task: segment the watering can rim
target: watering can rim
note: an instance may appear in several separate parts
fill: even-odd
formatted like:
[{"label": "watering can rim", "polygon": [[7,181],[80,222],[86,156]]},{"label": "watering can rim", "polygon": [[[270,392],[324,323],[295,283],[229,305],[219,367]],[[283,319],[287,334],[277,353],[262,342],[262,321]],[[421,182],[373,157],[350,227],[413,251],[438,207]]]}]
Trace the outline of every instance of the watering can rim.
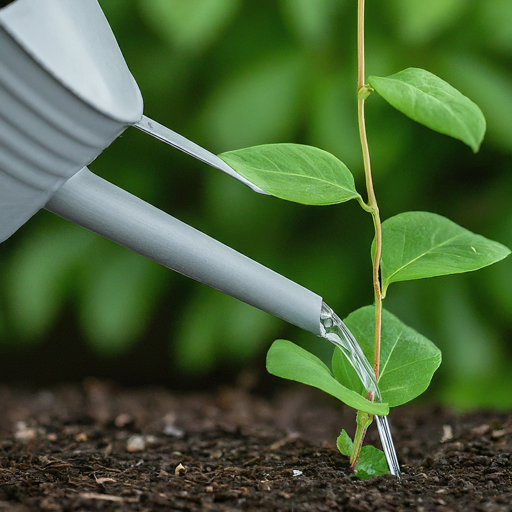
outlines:
[{"label": "watering can rim", "polygon": [[108,22],[97,0],[16,0],[0,9],[0,27],[24,50],[27,55],[46,71],[51,76],[89,106],[104,115],[127,126],[135,124],[143,117],[143,99],[137,83],[131,74]]}]

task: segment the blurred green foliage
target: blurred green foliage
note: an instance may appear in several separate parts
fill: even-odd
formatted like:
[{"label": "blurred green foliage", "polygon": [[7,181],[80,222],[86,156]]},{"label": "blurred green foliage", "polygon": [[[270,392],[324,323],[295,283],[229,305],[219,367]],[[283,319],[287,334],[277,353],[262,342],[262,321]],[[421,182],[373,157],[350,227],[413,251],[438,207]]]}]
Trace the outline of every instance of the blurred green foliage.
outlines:
[{"label": "blurred green foliage", "polygon": [[[364,192],[356,116],[356,1],[338,0],[100,0],[128,64],[144,95],[146,114],[216,153],[271,142],[305,142],[336,154],[355,174],[359,191]],[[428,0],[367,0],[367,74],[388,75],[410,66],[428,68],[477,102],[487,116],[488,134],[478,156],[464,145],[413,123],[375,96],[367,101],[367,120],[377,193],[383,219],[406,210],[426,210],[444,215],[468,229],[512,246],[512,9],[511,0]],[[165,269],[43,211],[0,247],[0,352],[23,347],[28,351],[48,337],[57,322],[72,311],[92,349],[114,358],[128,352],[145,337],[169,335],[169,368],[204,374],[230,362],[242,368],[263,354],[275,337],[287,336],[328,359],[332,348],[278,320]],[[93,171],[256,260],[319,293],[342,316],[372,301],[370,246],[373,232],[368,217],[355,203],[330,207],[306,207],[255,194],[238,182],[130,128],[90,166]],[[443,364],[435,380],[435,400],[458,406],[512,407],[512,259],[478,273],[396,285],[386,300],[386,307],[436,343],[444,353]],[[155,319],[174,293],[183,298],[168,315],[169,322],[155,330]]]}]

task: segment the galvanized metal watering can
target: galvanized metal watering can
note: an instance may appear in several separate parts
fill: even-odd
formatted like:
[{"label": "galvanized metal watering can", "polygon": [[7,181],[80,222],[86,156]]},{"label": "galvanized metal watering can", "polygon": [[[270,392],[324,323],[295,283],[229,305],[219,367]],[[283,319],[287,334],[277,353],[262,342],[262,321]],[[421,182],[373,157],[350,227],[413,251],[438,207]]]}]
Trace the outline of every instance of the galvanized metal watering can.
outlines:
[{"label": "galvanized metal watering can", "polygon": [[127,66],[104,14],[96,0],[3,0],[0,10],[0,243],[7,239],[36,213],[43,208],[114,241],[181,273],[318,335],[325,334],[321,322],[322,298],[174,218],[90,172],[86,167],[128,127],[135,126],[235,177],[258,192],[262,191],[239,175],[216,156],[144,116],[142,95]]}]

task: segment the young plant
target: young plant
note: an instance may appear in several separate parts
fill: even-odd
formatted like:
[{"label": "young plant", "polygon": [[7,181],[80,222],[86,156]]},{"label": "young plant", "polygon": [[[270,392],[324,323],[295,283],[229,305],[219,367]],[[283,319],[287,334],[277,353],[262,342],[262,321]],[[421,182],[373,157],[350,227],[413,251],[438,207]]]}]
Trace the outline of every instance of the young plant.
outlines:
[{"label": "young plant", "polygon": [[362,479],[388,471],[382,452],[370,447],[361,448],[365,433],[374,415],[386,415],[391,407],[406,403],[421,394],[428,386],[434,373],[441,363],[441,353],[434,344],[383,309],[383,300],[391,283],[401,281],[472,271],[493,264],[511,254],[505,246],[475,234],[436,214],[424,212],[407,212],[388,219],[382,223],[373,183],[365,120],[365,102],[374,91],[408,117],[432,129],[460,140],[477,152],[485,134],[486,121],[478,106],[440,78],[425,70],[409,68],[387,77],[371,76],[365,80],[364,22],[365,0],[358,0],[358,83],[357,87],[358,121],[367,196],[366,202],[355,188],[354,178],[348,168],[334,156],[318,148],[294,144],[270,144],[223,153],[220,157],[238,172],[270,194],[283,199],[309,205],[326,205],[340,203],[354,199],[372,216],[375,234],[372,246],[374,305],[360,308],[344,320],[373,366],[384,403],[372,403],[373,397],[364,388],[352,367],[337,347],[334,351],[331,370],[316,357],[290,342],[283,340],[275,341],[267,355],[267,369],[272,374],[314,386],[325,391],[357,410],[357,428],[354,442],[343,430],[337,442],[340,452],[350,456],[352,467]]}]

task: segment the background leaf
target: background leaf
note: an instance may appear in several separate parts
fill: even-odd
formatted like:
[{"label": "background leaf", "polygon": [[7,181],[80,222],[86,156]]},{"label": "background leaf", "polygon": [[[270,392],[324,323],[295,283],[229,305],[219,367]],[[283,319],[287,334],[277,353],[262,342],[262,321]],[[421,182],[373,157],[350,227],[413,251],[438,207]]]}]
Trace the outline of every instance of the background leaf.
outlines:
[{"label": "background leaf", "polygon": [[[266,340],[271,336],[276,324],[279,320],[264,312],[203,285],[197,285],[194,296],[190,299],[193,306],[183,317],[179,319],[178,334],[172,355],[181,372],[197,375],[204,374],[213,365],[217,362],[226,364],[226,360],[231,359],[235,364],[239,364],[246,359],[253,357],[259,350],[266,349]],[[201,314],[198,320],[198,310]]]},{"label": "background leaf", "polygon": [[369,76],[369,82],[374,89],[395,108],[414,120],[436,131],[451,136],[464,142],[477,152],[485,134],[486,124],[485,117],[477,105],[443,80],[428,71],[415,68],[409,68],[388,77]]},{"label": "background leaf", "polygon": [[281,0],[282,9],[286,20],[293,31],[307,43],[318,45],[325,44],[331,36],[334,25],[337,19],[336,15],[339,10],[344,7],[346,0]]},{"label": "background leaf", "polygon": [[382,225],[383,244],[382,248],[381,269],[383,291],[384,295],[390,283],[400,281],[473,271],[500,261],[510,254],[510,250],[501,244],[471,232],[442,216],[426,212],[406,212],[386,220]]},{"label": "background leaf", "polygon": [[354,179],[347,167],[333,155],[315,147],[295,144],[267,144],[224,153],[219,156],[235,170],[268,193],[280,198],[300,203],[312,205],[323,205],[339,203],[360,197],[355,188]]},{"label": "background leaf", "polygon": [[15,322],[19,324],[18,331],[24,343],[29,343],[42,333],[45,334],[51,327],[66,298],[70,281],[76,281],[76,267],[84,256],[94,250],[95,237],[88,231],[75,229],[69,224],[52,226],[32,237],[30,244],[20,245],[8,268],[4,285],[9,293],[7,305]]},{"label": "background leaf", "polygon": [[306,63],[300,53],[287,51],[280,53],[275,53],[233,77],[221,77],[222,81],[220,85],[212,90],[198,121],[199,129],[208,133],[213,148],[223,151],[237,147],[242,147],[271,142],[289,138],[298,120],[303,99],[304,78],[306,71]]},{"label": "background leaf", "polygon": [[[441,363],[441,352],[431,341],[404,324],[395,316],[384,309],[382,320],[382,329],[379,386],[383,401],[387,402],[390,407],[401,405],[415,398],[425,391],[430,383],[433,375]],[[363,351],[370,362],[374,361],[374,346],[375,310],[374,306],[368,306],[359,309],[349,315],[344,321],[359,343]],[[355,372],[340,350],[336,349],[333,354],[333,371],[336,379],[342,384],[348,387],[353,384]],[[358,387],[356,391],[361,394],[362,388]]]},{"label": "background leaf", "polygon": [[314,355],[291,342],[284,340],[276,340],[272,345],[267,354],[267,369],[270,373],[279,377],[299,382],[316,387],[337,398],[347,405],[355,409],[378,415],[387,415],[389,411],[387,404],[370,402],[355,392],[345,387],[337,381],[324,363]]},{"label": "background leaf", "polygon": [[145,0],[139,3],[139,7],[150,25],[165,38],[169,39],[171,43],[189,50],[197,50],[209,44],[232,18],[240,4],[240,0]]},{"label": "background leaf", "polygon": [[415,44],[429,42],[441,33],[442,31],[452,27],[455,22],[459,19],[464,11],[468,8],[468,4],[467,0],[430,0],[427,2],[412,2],[409,0],[391,0],[390,5],[396,20],[396,26],[397,30],[402,36],[404,41]]},{"label": "background leaf", "polygon": [[95,268],[91,272],[95,279],[85,278],[81,319],[83,329],[94,348],[102,354],[112,356],[126,352],[137,340],[150,321],[154,302],[158,301],[162,288],[173,275],[164,268],[134,252],[118,248],[117,257],[99,265],[96,259]]}]

